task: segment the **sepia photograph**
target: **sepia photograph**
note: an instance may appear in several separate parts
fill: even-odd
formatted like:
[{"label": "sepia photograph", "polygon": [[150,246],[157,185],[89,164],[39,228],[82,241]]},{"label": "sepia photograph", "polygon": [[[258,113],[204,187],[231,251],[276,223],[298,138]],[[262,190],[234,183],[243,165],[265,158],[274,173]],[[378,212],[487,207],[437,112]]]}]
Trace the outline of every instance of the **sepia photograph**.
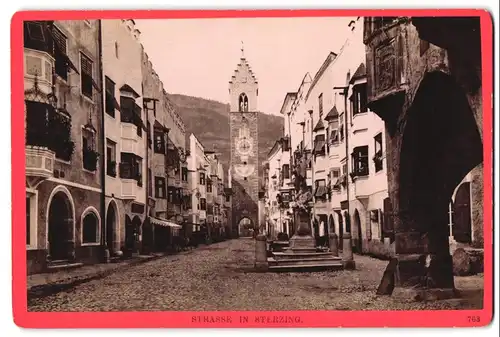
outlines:
[{"label": "sepia photograph", "polygon": [[[491,197],[491,175],[485,181],[485,168],[491,173],[491,134],[483,139],[484,118],[491,121],[491,102],[485,111],[484,82],[484,48],[481,34],[485,16],[315,16],[309,17],[129,18],[48,20],[22,21],[23,64],[12,75],[24,84],[25,214],[17,214],[16,230],[25,230],[26,250],[27,312],[198,312],[191,322],[220,323],[232,317],[206,315],[202,312],[277,311],[275,316],[262,317],[262,323],[301,323],[300,311],[358,311],[483,310],[491,300],[491,229]],[[477,315],[468,324],[484,325]]]}]

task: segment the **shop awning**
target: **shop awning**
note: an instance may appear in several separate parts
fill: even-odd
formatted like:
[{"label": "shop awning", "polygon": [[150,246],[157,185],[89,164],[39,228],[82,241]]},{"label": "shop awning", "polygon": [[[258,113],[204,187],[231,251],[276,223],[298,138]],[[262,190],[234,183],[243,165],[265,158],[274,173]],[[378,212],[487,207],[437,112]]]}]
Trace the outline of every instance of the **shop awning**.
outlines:
[{"label": "shop awning", "polygon": [[153,217],[149,217],[150,221],[152,224],[164,227],[168,227],[181,229],[183,227],[173,222],[166,220],[160,219]]}]

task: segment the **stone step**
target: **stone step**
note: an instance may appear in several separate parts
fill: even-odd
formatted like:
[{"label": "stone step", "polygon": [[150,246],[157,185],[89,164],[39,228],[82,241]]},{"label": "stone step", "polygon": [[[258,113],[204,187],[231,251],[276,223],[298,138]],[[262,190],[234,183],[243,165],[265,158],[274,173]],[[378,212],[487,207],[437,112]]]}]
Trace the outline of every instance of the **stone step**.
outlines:
[{"label": "stone step", "polygon": [[64,263],[61,261],[52,261],[48,264],[47,268],[49,272],[54,272],[62,270],[66,270],[78,268],[83,266],[83,263],[77,262],[71,263],[67,261]]},{"label": "stone step", "polygon": [[324,252],[324,251],[316,249],[317,248],[309,248],[303,247],[299,248],[285,247],[284,246],[283,251],[288,252],[301,252],[299,253],[306,252]]},{"label": "stone step", "polygon": [[293,259],[289,259],[283,260],[275,259],[271,257],[272,258],[268,258],[268,263],[271,265],[293,265],[312,264],[310,263],[319,264],[326,264],[339,262],[343,261],[340,258],[332,257],[313,258]]},{"label": "stone step", "polygon": [[274,272],[308,272],[319,271],[334,270],[338,270],[343,269],[342,263],[336,261],[332,262],[323,264],[313,263],[308,263],[297,265],[275,265],[269,266],[269,271]]},{"label": "stone step", "polygon": [[296,253],[288,252],[273,252],[272,254],[274,258],[281,260],[292,259],[296,259],[317,258],[321,257],[332,258],[336,258],[341,259],[338,257],[334,257],[331,253],[327,252],[305,252],[301,253],[297,252]]}]

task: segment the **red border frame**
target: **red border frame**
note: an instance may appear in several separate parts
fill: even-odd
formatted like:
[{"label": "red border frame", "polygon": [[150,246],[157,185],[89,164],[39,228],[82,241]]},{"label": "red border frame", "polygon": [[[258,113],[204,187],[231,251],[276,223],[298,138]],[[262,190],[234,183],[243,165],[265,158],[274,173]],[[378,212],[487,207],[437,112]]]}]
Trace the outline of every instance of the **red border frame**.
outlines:
[{"label": "red border frame", "polygon": [[[23,68],[23,39],[22,20],[66,20],[135,18],[133,19],[184,18],[282,17],[372,16],[479,16],[481,22],[483,122],[484,170],[484,308],[479,310],[413,311],[308,311],[280,312],[279,314],[301,316],[301,323],[255,323],[254,318],[258,316],[274,316],[279,312],[204,312],[203,316],[213,314],[232,317],[232,323],[210,323],[192,322],[192,317],[200,313],[192,312],[149,312],[63,313],[51,312],[43,313],[27,311],[25,229],[20,224],[25,222],[25,204],[22,200],[25,196],[25,172],[24,139],[24,121],[21,113],[16,113],[23,110],[23,78],[15,71],[11,71],[12,99],[12,110],[11,114],[12,126],[12,174],[13,306],[14,322],[19,326],[29,328],[158,328],[166,327],[177,328],[266,327],[437,327],[461,327],[484,326],[491,322],[493,313],[493,233],[492,190],[493,116],[492,102],[493,76],[493,27],[491,15],[486,10],[466,9],[453,9],[439,10],[435,9],[352,10],[335,10],[160,10],[156,11],[136,10],[96,11],[27,11],[14,13],[11,24],[11,69]],[[248,316],[248,322],[240,322],[240,316]],[[479,317],[473,323],[470,317]]]}]

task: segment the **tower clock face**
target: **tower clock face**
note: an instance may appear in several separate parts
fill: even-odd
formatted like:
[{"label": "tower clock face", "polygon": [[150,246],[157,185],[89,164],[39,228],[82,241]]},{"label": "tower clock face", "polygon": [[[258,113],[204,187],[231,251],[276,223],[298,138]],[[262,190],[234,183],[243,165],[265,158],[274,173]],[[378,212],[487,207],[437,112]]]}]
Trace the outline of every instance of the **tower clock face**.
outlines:
[{"label": "tower clock face", "polygon": [[249,139],[245,138],[240,138],[242,139],[239,139],[236,145],[237,145],[237,151],[238,151],[240,155],[248,155],[252,152],[253,146]]}]

